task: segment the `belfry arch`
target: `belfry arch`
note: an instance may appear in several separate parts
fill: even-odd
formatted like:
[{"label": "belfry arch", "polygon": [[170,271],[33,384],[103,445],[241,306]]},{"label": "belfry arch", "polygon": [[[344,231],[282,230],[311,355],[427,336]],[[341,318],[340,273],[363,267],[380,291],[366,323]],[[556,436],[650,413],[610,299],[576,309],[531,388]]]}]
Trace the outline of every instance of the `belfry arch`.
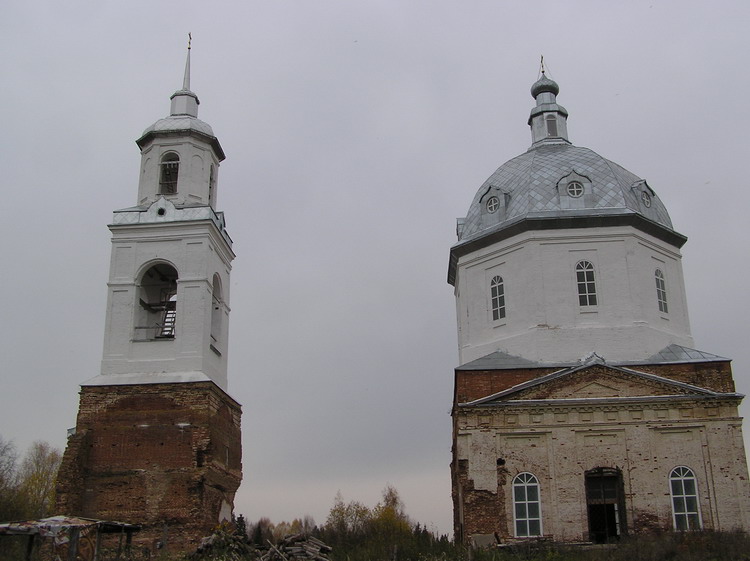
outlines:
[{"label": "belfry arch", "polygon": [[212,344],[221,341],[223,332],[222,325],[223,323],[222,319],[224,314],[224,304],[222,294],[221,280],[219,274],[215,273],[212,280],[212,287],[211,332]]},{"label": "belfry arch", "polygon": [[174,338],[177,318],[177,290],[178,272],[170,263],[159,262],[145,269],[138,280],[136,315],[134,330],[134,340],[145,340],[170,339]]}]

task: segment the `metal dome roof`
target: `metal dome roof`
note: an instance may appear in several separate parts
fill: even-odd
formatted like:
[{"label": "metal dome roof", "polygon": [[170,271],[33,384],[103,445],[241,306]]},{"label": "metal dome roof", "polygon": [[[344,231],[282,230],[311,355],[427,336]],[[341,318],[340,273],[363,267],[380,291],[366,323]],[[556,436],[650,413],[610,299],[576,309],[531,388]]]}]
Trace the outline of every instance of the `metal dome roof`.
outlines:
[{"label": "metal dome roof", "polygon": [[542,72],[542,77],[533,84],[531,88],[531,93],[532,97],[536,98],[540,93],[547,92],[553,93],[556,96],[559,92],[559,88],[558,84],[554,81],[546,77],[546,75]]},{"label": "metal dome roof", "polygon": [[455,286],[459,258],[525,232],[534,231],[631,226],[676,248],[682,247],[687,238],[673,229],[671,220],[665,206],[645,180],[589,149],[572,145],[567,134],[567,111],[557,103],[558,85],[544,75],[543,69],[542,76],[531,88],[536,102],[528,121],[533,143],[527,151],[502,165],[485,181],[477,192],[465,217],[457,220],[458,242],[451,247],[447,281]]},{"label": "metal dome roof", "polygon": [[142,137],[151,132],[190,131],[195,131],[213,137],[215,137],[211,126],[205,122],[195,117],[188,115],[171,115],[167,117],[160,119],[144,130]]},{"label": "metal dome roof", "polygon": [[[487,230],[496,230],[526,217],[542,218],[630,213],[636,213],[671,230],[672,224],[665,206],[645,181],[617,164],[606,159],[589,149],[564,143],[554,143],[535,146],[499,167],[483,184],[475,195],[459,233],[459,241],[477,237]],[[567,182],[576,181],[588,186],[588,192],[572,205],[566,190]],[[489,214],[486,209],[488,198],[496,196],[503,207],[500,212]]]},{"label": "metal dome roof", "polygon": [[[604,158],[592,150],[564,143],[539,145],[505,163],[482,184],[470,206],[459,235],[459,241],[480,235],[483,230],[493,230],[527,216],[552,218],[570,215],[580,216],[628,212],[636,213],[671,230],[672,222],[663,203],[645,181],[621,166]],[[565,185],[573,180],[590,185],[590,192],[583,196],[577,205],[566,204]],[[485,208],[488,198],[497,196],[505,204],[504,212],[497,212],[488,220]]]}]

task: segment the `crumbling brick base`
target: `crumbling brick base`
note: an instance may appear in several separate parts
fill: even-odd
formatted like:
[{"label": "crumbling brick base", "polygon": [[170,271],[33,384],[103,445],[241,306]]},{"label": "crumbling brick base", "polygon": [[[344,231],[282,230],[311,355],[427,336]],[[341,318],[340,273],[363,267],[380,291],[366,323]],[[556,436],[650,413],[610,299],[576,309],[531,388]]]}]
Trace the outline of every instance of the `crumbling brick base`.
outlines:
[{"label": "crumbling brick base", "polygon": [[234,496],[242,478],[240,424],[241,406],[212,382],[98,386],[82,386],[75,434],[70,436],[58,477],[57,496],[58,511],[64,514],[142,524],[143,530],[134,536],[135,543],[145,547],[184,551],[192,549],[224,518],[231,518]]}]

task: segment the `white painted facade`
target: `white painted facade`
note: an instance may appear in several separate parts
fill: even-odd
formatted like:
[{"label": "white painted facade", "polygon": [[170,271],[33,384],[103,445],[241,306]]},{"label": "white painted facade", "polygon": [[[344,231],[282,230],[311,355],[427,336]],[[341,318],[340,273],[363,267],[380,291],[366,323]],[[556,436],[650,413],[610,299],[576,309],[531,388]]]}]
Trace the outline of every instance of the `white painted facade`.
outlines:
[{"label": "white painted facade", "polygon": [[[630,226],[527,231],[459,257],[455,285],[458,324],[459,358],[462,365],[498,350],[533,361],[551,363],[574,362],[593,351],[609,361],[641,360],[651,356],[672,343],[692,347],[680,253],[679,249]],[[575,265],[583,259],[594,265],[597,300],[596,306],[579,306]],[[495,276],[503,278],[506,312],[504,318],[493,320],[490,284]],[[656,269],[663,271],[666,286],[668,313],[659,312],[655,278]]]},{"label": "white painted facade", "polygon": [[141,166],[138,193],[138,206],[116,211],[111,225],[112,243],[103,356],[101,374],[83,385],[186,382],[211,380],[227,391],[227,352],[231,263],[234,257],[231,240],[225,229],[223,213],[215,211],[219,163],[224,159],[224,154],[209,125],[197,119],[198,98],[189,88],[189,53],[184,84],[172,97],[171,114],[148,128],[137,142],[141,151]]},{"label": "white painted facade", "polygon": [[[536,103],[528,120],[533,143],[527,152],[503,164],[478,190],[465,217],[457,220],[458,243],[450,250],[449,281],[455,286],[460,366],[498,351],[538,363],[572,363],[593,352],[610,362],[645,360],[673,343],[692,348],[680,249],[686,238],[674,231],[666,208],[646,181],[590,150],[572,145],[568,139],[567,110],[557,103],[558,84],[543,75],[530,89]],[[580,305],[576,265],[584,261],[593,266],[596,305]],[[502,278],[504,307],[501,317],[493,317],[492,282]],[[657,299],[656,271],[661,271],[666,295],[666,306]]]}]

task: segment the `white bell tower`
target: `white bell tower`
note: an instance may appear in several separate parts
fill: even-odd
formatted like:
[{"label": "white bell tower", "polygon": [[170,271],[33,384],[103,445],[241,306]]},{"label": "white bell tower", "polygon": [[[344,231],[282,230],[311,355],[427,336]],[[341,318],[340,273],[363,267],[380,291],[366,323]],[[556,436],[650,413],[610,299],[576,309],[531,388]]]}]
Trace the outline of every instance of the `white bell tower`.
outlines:
[{"label": "white bell tower", "polygon": [[73,516],[129,521],[143,526],[136,540],[143,546],[168,543],[176,550],[191,550],[220,522],[231,519],[235,494],[242,480],[241,405],[227,393],[227,349],[231,263],[235,257],[222,213],[216,210],[218,168],[225,155],[210,126],[197,118],[198,98],[190,89],[190,50],[189,46],[183,87],[172,95],[170,115],[147,128],[137,142],[141,155],[137,206],[115,211],[111,225],[112,242],[103,354],[100,373],[82,384],[75,430],[70,431],[57,482],[58,511]]},{"label": "white bell tower", "polygon": [[137,206],[115,211],[110,229],[112,233],[112,248],[103,356],[101,374],[85,385],[193,382],[210,380],[227,391],[227,345],[231,262],[234,257],[231,239],[226,231],[223,213],[216,211],[218,168],[225,155],[210,126],[197,118],[199,99],[190,89],[190,51],[188,47],[183,86],[171,96],[171,114],[148,127],[137,141],[141,156]]}]

